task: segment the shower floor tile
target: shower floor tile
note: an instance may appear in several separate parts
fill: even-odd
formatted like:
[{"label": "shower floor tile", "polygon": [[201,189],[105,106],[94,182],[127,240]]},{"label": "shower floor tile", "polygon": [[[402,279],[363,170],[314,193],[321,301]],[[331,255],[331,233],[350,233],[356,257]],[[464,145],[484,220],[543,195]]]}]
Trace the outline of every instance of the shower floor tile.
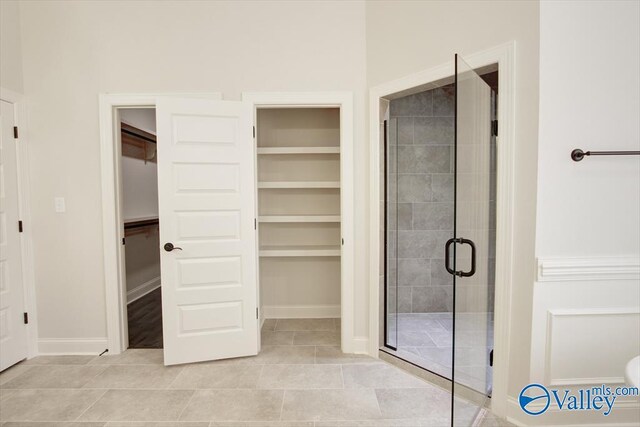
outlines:
[{"label": "shower floor tile", "polygon": [[[397,348],[395,352],[396,356],[449,379],[452,377],[453,314],[449,312],[437,313],[401,313],[391,316],[387,324],[388,330],[389,343]],[[484,368],[478,370],[476,365],[486,366],[486,360],[480,355],[476,358],[477,348],[487,345],[487,356],[493,343],[493,320],[474,314],[460,314],[456,319],[457,339],[457,371],[460,376],[464,376],[469,383],[476,382],[482,383],[484,379],[474,380],[474,371],[484,372]],[[487,338],[481,333],[485,328],[488,319],[489,334]]]}]

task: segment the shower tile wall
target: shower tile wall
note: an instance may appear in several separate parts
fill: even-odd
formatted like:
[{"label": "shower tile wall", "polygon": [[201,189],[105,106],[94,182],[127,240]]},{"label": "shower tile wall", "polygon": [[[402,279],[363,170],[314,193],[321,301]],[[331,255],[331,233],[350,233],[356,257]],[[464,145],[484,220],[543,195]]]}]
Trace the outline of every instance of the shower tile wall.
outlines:
[{"label": "shower tile wall", "polygon": [[398,313],[452,312],[452,281],[444,266],[444,246],[446,241],[453,236],[454,206],[453,148],[454,140],[454,107],[453,86],[451,85],[390,101],[390,117],[396,121],[397,163],[397,229]]}]

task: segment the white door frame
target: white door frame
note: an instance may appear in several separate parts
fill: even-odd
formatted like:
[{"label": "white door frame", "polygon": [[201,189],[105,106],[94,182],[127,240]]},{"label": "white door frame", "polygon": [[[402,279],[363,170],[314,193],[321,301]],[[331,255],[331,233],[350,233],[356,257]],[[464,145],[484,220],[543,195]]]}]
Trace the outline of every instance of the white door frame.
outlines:
[{"label": "white door frame", "polygon": [[109,354],[118,354],[125,350],[128,346],[126,287],[125,271],[122,267],[124,263],[124,252],[120,241],[124,238],[121,199],[120,147],[116,144],[118,123],[115,121],[117,108],[155,108],[158,97],[171,96],[214,99],[219,101],[222,97],[218,91],[214,93],[175,93],[153,94],[99,94],[99,123],[100,127],[102,202],[104,274],[106,305],[107,337]]},{"label": "white door frame", "polygon": [[[499,145],[497,163],[497,201],[495,297],[495,326],[493,389],[491,403],[493,412],[500,416],[506,415],[509,364],[511,304],[513,269],[512,248],[514,243],[513,220],[514,204],[515,122],[515,41],[472,54],[467,54],[462,57],[473,69],[498,64],[499,70],[498,114],[499,130]],[[369,353],[376,358],[379,350],[380,307],[380,232],[381,228],[380,211],[380,136],[379,123],[381,98],[417,87],[426,85],[453,76],[454,66],[453,60],[442,65],[374,87],[370,91],[370,253],[370,269],[369,273],[370,291],[370,346]]]},{"label": "white door frame", "polygon": [[341,348],[344,353],[366,353],[367,349],[355,341],[354,324],[355,301],[354,294],[354,249],[355,245],[354,212],[354,172],[355,168],[353,153],[353,92],[242,92],[242,100],[252,102],[255,108],[272,106],[277,108],[292,107],[333,107],[340,108],[340,165],[341,181],[340,185],[341,201],[341,235],[344,240],[341,255]]},{"label": "white door frame", "polygon": [[27,327],[27,359],[33,358],[39,354],[38,343],[37,312],[33,253],[31,212],[30,207],[30,179],[28,153],[28,132],[26,122],[26,103],[23,95],[4,88],[0,88],[0,99],[14,105],[14,118],[15,124],[18,128],[17,159],[18,206],[20,218],[24,225],[23,231],[20,235],[24,297],[24,308],[30,318]]}]

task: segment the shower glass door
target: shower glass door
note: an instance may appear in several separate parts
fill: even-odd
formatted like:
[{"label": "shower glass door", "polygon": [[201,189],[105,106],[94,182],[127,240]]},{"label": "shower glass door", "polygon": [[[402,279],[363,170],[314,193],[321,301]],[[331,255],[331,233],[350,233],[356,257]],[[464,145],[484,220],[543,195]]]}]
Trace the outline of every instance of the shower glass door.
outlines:
[{"label": "shower glass door", "polygon": [[490,211],[491,161],[491,105],[492,90],[472,68],[456,54],[455,93],[455,236],[446,243],[447,270],[452,274],[454,290],[453,331],[452,426],[470,426],[484,405],[490,393],[491,383],[490,356],[493,329],[492,308],[490,302],[490,230],[491,226]]}]

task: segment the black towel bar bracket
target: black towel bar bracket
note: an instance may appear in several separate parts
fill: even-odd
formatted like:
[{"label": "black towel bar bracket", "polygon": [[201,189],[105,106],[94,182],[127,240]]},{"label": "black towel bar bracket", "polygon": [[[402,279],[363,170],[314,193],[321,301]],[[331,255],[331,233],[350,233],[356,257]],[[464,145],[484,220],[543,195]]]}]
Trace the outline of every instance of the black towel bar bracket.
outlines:
[{"label": "black towel bar bracket", "polygon": [[580,149],[574,149],[571,153],[571,158],[576,162],[583,160],[587,156],[606,156],[629,155],[640,155],[640,151],[584,151]]}]

